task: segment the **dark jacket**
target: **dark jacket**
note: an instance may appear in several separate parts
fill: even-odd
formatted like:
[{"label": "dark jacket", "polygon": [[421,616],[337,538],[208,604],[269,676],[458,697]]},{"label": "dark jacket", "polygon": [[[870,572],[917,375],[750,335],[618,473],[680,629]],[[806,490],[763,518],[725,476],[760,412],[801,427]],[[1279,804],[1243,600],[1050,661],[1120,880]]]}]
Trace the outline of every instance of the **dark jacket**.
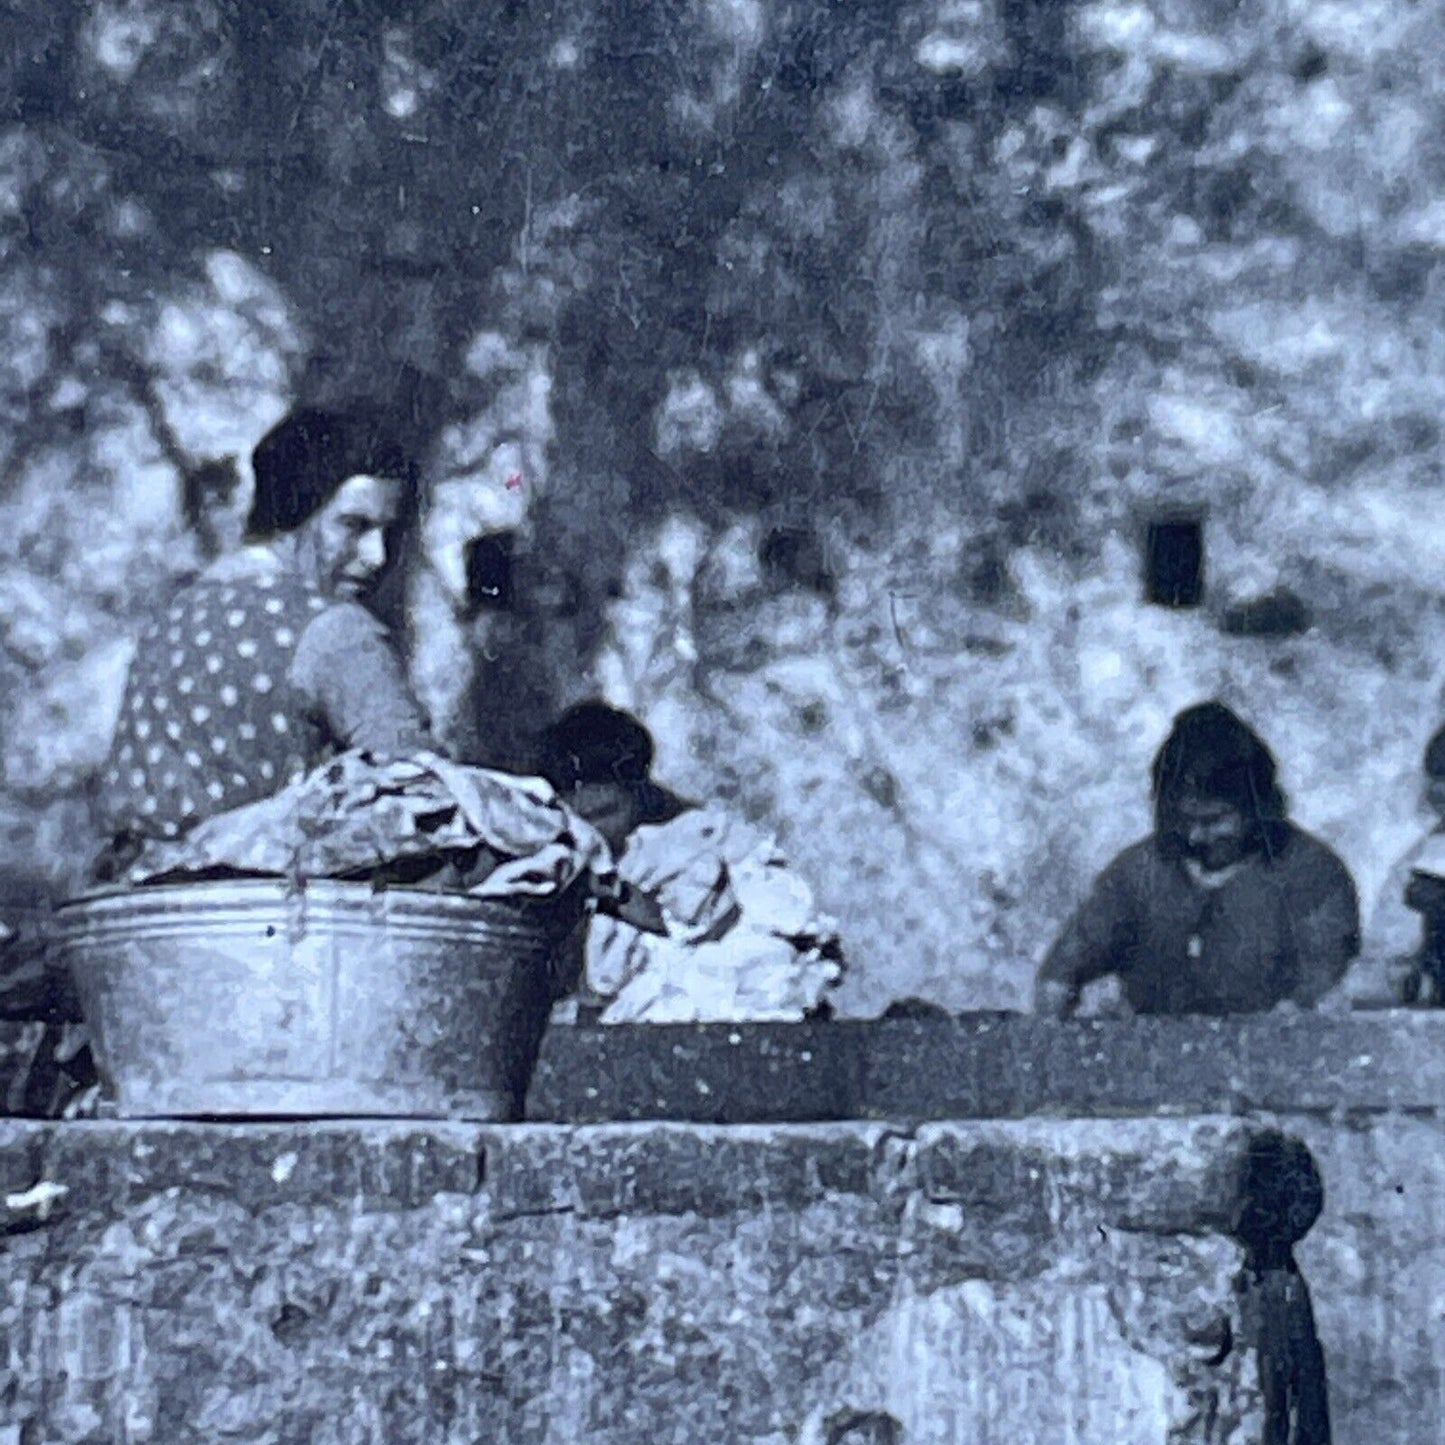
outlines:
[{"label": "dark jacket", "polygon": [[1357,894],[1347,867],[1325,844],[1290,824],[1281,824],[1276,851],[1253,855],[1226,881],[1212,889],[1195,881],[1182,860],[1168,856],[1154,835],[1126,849],[1098,877],[1091,892],[1055,940],[1040,970],[1039,980],[1061,982],[1076,990],[1103,976],[1117,974],[1129,1003],[1138,1014],[1228,1014],[1266,1011],[1286,999],[1310,1007],[1341,980],[1360,946]]}]

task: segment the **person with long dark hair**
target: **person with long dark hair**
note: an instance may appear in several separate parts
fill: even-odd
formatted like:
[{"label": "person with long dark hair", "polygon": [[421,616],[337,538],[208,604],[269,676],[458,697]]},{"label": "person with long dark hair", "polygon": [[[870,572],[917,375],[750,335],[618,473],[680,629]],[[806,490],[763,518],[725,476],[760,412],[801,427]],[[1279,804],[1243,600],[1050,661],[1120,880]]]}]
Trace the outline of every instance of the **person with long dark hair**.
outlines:
[{"label": "person with long dark hair", "polygon": [[1153,765],[1154,832],[1116,857],[1056,938],[1036,978],[1036,1007],[1056,1017],[1073,1013],[1085,984],[1113,974],[1135,1014],[1220,1014],[1264,1012],[1284,1003],[1310,1008],[1339,983],[1360,946],[1356,889],[1346,866],[1326,845],[1289,821],[1274,757],[1259,735],[1226,706],[1213,700],[1180,712]]},{"label": "person with long dark hair", "polygon": [[104,778],[98,811],[108,845],[99,872],[151,840],[175,841],[209,818],[274,794],[334,751],[357,748],[388,756],[435,745],[386,630],[367,605],[392,558],[394,536],[415,511],[416,467],[379,409],[358,404],[337,411],[294,411],[263,438],[253,453],[255,488],[244,549],[219,561],[158,609],[138,641]]}]

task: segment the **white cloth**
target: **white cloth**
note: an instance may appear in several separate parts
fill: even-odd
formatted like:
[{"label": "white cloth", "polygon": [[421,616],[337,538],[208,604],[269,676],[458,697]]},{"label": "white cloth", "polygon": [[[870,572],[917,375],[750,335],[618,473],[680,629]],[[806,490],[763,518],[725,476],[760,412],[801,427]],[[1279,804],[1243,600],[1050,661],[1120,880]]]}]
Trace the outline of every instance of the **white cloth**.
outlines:
[{"label": "white cloth", "polygon": [[843,970],[834,923],[817,913],[811,888],[788,866],[771,836],[712,809],[697,809],[664,824],[643,826],[632,835],[618,868],[628,885],[656,896],[670,933],[665,939],[605,916],[594,917],[588,936],[586,976],[587,991],[608,1000],[602,1022],[796,1021],[818,1005],[840,979]]}]

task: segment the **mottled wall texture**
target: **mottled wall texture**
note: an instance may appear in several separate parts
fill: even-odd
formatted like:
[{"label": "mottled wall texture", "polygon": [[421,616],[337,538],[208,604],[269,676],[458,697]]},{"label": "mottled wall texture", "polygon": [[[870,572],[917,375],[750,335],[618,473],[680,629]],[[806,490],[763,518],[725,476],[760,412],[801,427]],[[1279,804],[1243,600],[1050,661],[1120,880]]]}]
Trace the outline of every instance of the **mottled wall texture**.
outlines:
[{"label": "mottled wall texture", "polygon": [[[508,763],[549,708],[598,689],[645,715],[672,780],[774,824],[853,944],[845,1007],[870,1013],[901,993],[978,1006],[1016,1006],[1047,935],[1094,868],[1145,825],[1144,768],[1174,709],[1213,692],[1240,706],[1274,741],[1302,819],[1342,850],[1369,898],[1414,827],[1414,774],[1445,676],[1437,506],[1445,299],[1440,0],[845,0],[673,0],[648,6],[205,0],[34,0],[0,19],[0,869],[11,897],[66,891],[87,844],[86,806],[134,628],[160,587],[235,541],[252,444],[289,403],[370,391],[395,398],[430,449],[431,506],[398,603],[418,683],[452,743],[477,758]],[[1139,551],[1150,516],[1181,511],[1205,524],[1204,605],[1179,612],[1146,605]],[[469,610],[463,557],[475,537],[511,537],[513,607]]]},{"label": "mottled wall texture", "polygon": [[1323,1211],[1295,1252],[1313,1299],[1339,1445],[1445,1445],[1445,1252],[1435,1220],[1442,1187],[1439,1018],[1161,1022],[1144,1044],[1123,1024],[985,1020],[788,1027],[600,1027],[614,1072],[590,1063],[586,1030],[553,1031],[527,1125],[507,1126],[371,1121],[187,1123],[6,1121],[0,1128],[0,1440],[9,1445],[374,1445],[570,1445],[574,1442],[787,1445],[1261,1445],[1261,1390],[1239,1285],[1240,1154],[1272,1129],[1306,1144],[1323,1179]]},{"label": "mottled wall texture", "polygon": [[[653,1124],[489,1130],[400,1124],[277,1126],[7,1125],[3,1141],[8,1200],[53,1185],[49,1216],[5,1240],[6,1282],[0,1306],[0,1441],[54,1445],[372,1445],[678,1442],[682,1445],[824,1445],[850,1410],[892,1418],[904,1445],[1260,1445],[1256,1360],[1245,1345],[1234,1282],[1241,1251],[1219,1231],[1216,1161],[1242,1134],[1238,1119],[1179,1119],[740,1127]],[[1441,1245],[1424,1200],[1439,1197],[1439,1122],[1419,1119],[1287,1126],[1307,1138],[1327,1181],[1327,1213],[1300,1250],[1328,1363],[1336,1440],[1421,1445],[1442,1441]]]},{"label": "mottled wall texture", "polygon": [[[820,1445],[885,1437],[910,1445],[1260,1445],[1257,1367],[1243,1347],[1232,1281],[1240,1251],[1207,1223],[1218,1211],[1216,1165],[1241,1126],[1206,1120],[1127,1124],[831,1125],[723,1129],[663,1124],[490,1130],[406,1125],[231,1126],[9,1125],[2,1142],[13,1189],[42,1179],[62,1191],[45,1223],[5,1241],[7,1279],[0,1307],[0,1440],[72,1445],[264,1445],[639,1445]],[[839,1433],[848,1416],[864,1415],[893,1436]]]}]

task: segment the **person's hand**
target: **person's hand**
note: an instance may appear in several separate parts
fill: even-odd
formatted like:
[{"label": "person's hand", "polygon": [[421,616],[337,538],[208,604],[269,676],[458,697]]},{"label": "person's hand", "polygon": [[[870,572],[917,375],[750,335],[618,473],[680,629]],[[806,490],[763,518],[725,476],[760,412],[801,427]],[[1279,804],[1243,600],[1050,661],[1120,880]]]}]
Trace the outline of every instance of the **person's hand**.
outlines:
[{"label": "person's hand", "polygon": [[1057,1019],[1064,1019],[1072,1016],[1078,1004],[1078,992],[1068,984],[1057,980],[1043,979],[1036,982],[1034,1000],[1034,1012],[1040,1016]]},{"label": "person's hand", "polygon": [[1137,1017],[1136,1012],[1126,997],[1121,993],[1107,996],[1088,1012],[1090,1016],[1097,1019],[1111,1021],[1129,1020]]}]

